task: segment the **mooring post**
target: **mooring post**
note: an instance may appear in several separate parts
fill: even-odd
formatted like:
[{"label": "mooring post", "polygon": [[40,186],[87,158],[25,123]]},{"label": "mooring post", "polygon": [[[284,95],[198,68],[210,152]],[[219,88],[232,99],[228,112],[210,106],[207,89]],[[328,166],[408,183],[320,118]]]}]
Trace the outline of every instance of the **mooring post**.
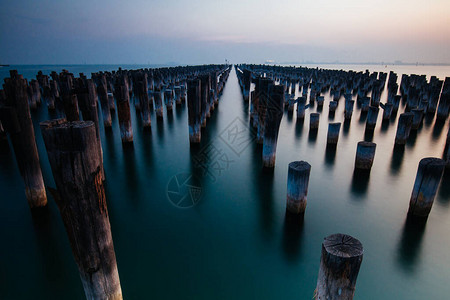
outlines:
[{"label": "mooring post", "polygon": [[168,114],[169,113],[173,110],[173,90],[170,88],[166,89],[165,88],[164,95],[164,100]]},{"label": "mooring post", "polygon": [[181,95],[182,90],[181,86],[176,86],[174,87],[175,101],[176,105],[180,105],[182,104]]},{"label": "mooring post", "polygon": [[289,163],[288,171],[287,188],[287,202],[286,207],[288,212],[299,215],[303,215],[305,211],[307,202],[307,197],[311,165],[304,161],[296,161]]},{"label": "mooring post", "polygon": [[375,156],[376,144],[371,142],[361,141],[357,144],[356,156],[355,161],[355,168],[357,169],[366,170],[370,170],[373,164],[374,158]]},{"label": "mooring post", "polygon": [[65,74],[60,77],[60,89],[64,110],[67,121],[79,121],[79,112],[77,95],[74,91],[73,86],[73,79],[71,74]]},{"label": "mooring post", "polygon": [[54,120],[41,123],[41,128],[51,168],[56,185],[55,200],[57,204],[70,241],[73,254],[78,267],[85,294],[87,299],[106,299],[117,300],[122,299],[122,294],[113,243],[100,165],[99,146],[95,126],[92,121],[65,122],[64,120]]},{"label": "mooring post", "polygon": [[318,113],[311,113],[310,116],[310,130],[318,130],[319,126],[320,114]]},{"label": "mooring post", "polygon": [[421,108],[416,108],[411,110],[411,112],[414,114],[413,119],[411,129],[416,130],[419,128],[422,122],[424,114],[424,110]]},{"label": "mooring post", "polygon": [[111,112],[109,104],[108,94],[107,90],[106,79],[104,79],[104,74],[97,88],[97,93],[98,93],[102,111],[103,121],[105,129],[108,129],[112,127],[112,121]]},{"label": "mooring post", "polygon": [[379,107],[374,106],[370,106],[369,109],[366,122],[366,128],[370,130],[372,130],[375,128],[378,116],[379,108]]},{"label": "mooring post", "polygon": [[263,149],[262,154],[263,166],[267,168],[272,168],[275,166],[276,152],[277,142],[279,129],[281,121],[283,115],[284,97],[284,87],[279,85],[272,85],[270,90],[270,100],[267,104],[266,118],[266,124],[264,132],[263,143]]},{"label": "mooring post", "polygon": [[196,79],[194,80],[188,80],[187,85],[187,97],[188,111],[189,139],[191,144],[195,144],[200,143],[201,139],[201,94],[200,96],[201,89],[200,84],[200,80]]},{"label": "mooring post", "polygon": [[155,109],[157,118],[162,119],[163,117],[163,107],[162,100],[163,96],[161,91],[155,90],[153,93],[154,100],[155,104]]},{"label": "mooring post", "polygon": [[11,78],[6,78],[4,86],[5,97],[0,104],[0,120],[4,129],[9,135],[14,151],[19,170],[25,184],[25,193],[30,208],[42,207],[47,204],[47,198],[40,163],[30,111],[27,92],[27,83],[25,79],[14,70],[10,71]]},{"label": "mooring post", "polygon": [[319,272],[316,289],[314,297],[317,300],[351,300],[354,296],[357,277],[359,272],[363,257],[363,247],[360,241],[348,235],[342,234],[334,234],[325,238],[322,244],[322,249]]},{"label": "mooring post", "polygon": [[136,85],[136,89],[139,96],[140,110],[141,117],[142,121],[142,125],[144,129],[148,129],[151,127],[150,108],[149,98],[148,91],[147,74],[144,74],[142,79],[137,82]]},{"label": "mooring post", "polygon": [[392,113],[393,109],[393,105],[392,103],[388,103],[384,104],[380,103],[381,108],[382,106],[383,111],[383,115],[382,117],[383,121],[388,120],[391,118]]},{"label": "mooring post", "polygon": [[398,124],[395,141],[395,144],[400,145],[404,145],[410,134],[411,129],[413,120],[414,114],[409,112],[410,113],[402,113],[399,118]]},{"label": "mooring post", "polygon": [[345,103],[344,118],[347,120],[351,119],[353,112],[354,106],[354,102],[356,101],[349,99],[351,100],[346,100]]},{"label": "mooring post", "polygon": [[444,171],[445,163],[442,159],[429,157],[428,158],[424,158],[420,161],[411,197],[408,214],[420,217],[427,217],[431,210],[435,196],[437,191]]},{"label": "mooring post", "polygon": [[341,125],[341,123],[339,122],[337,123],[329,123],[328,129],[327,140],[327,144],[330,145],[336,145],[338,142]]},{"label": "mooring post", "polygon": [[129,96],[129,89],[127,79],[125,75],[119,75],[116,81],[114,89],[114,94],[117,101],[117,107],[119,123],[120,131],[121,135],[122,143],[126,143],[133,142],[133,133],[131,121],[130,105]]},{"label": "mooring post", "polygon": [[304,97],[299,97],[297,100],[297,119],[303,120],[305,116],[305,110],[309,107],[309,103],[307,106],[306,102],[306,98]]}]

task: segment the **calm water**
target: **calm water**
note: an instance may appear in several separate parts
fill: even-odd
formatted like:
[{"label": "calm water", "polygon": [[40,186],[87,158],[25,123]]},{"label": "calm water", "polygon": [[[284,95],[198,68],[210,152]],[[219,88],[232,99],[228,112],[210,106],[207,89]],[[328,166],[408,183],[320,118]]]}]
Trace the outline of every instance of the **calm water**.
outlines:
[{"label": "calm water", "polygon": [[[113,121],[113,131],[107,133],[101,128],[108,206],[124,299],[312,299],[318,272],[322,239],[329,234],[340,232],[349,234],[359,239],[366,250],[358,279],[355,299],[447,299],[450,292],[450,234],[450,175],[444,178],[425,228],[414,228],[404,223],[419,160],[428,156],[442,157],[449,124],[436,126],[433,120],[426,120],[417,133],[412,135],[403,152],[393,150],[397,118],[381,127],[381,111],[373,137],[377,147],[374,165],[369,178],[352,176],[357,141],[364,140],[365,119],[356,108],[350,125],[342,128],[336,152],[327,152],[325,147],[328,121],[343,121],[343,99],[334,117],[328,115],[328,93],[322,113],[317,137],[309,134],[309,113],[317,111],[317,106],[307,112],[304,123],[297,122],[296,117],[285,114],[280,129],[275,170],[272,174],[262,171],[261,149],[252,142],[253,135],[248,126],[248,106],[243,102],[234,69],[230,75],[219,105],[202,134],[202,146],[194,149],[189,147],[186,106],[176,108],[170,117],[165,113],[163,122],[157,122],[153,112],[151,133],[142,131],[133,108],[134,147],[122,147],[116,115]],[[77,270],[57,207],[50,197],[48,210],[34,214],[30,212],[12,150],[2,145],[0,152],[0,190],[2,201],[0,215],[0,287],[2,299],[82,299],[84,294]],[[285,222],[286,183],[288,163],[294,160],[306,160],[312,165],[307,208],[303,225]],[[179,208],[173,204],[173,176],[180,178],[190,174],[195,177],[194,185],[201,189],[198,204],[189,208]],[[38,122],[51,117],[43,105],[33,116],[43,172],[47,186],[54,185]],[[442,79],[450,74],[450,67],[392,67],[401,78],[401,72],[434,75]],[[107,66],[63,66],[74,73],[113,69]],[[231,140],[227,130],[237,127],[243,130],[242,142],[239,147]],[[31,78],[39,69],[58,70],[63,67],[47,66],[32,66],[20,72]],[[193,158],[200,159],[211,167],[206,174],[196,167]],[[359,70],[356,66],[329,66],[335,68]],[[359,66],[363,69],[378,70],[376,66]]]}]

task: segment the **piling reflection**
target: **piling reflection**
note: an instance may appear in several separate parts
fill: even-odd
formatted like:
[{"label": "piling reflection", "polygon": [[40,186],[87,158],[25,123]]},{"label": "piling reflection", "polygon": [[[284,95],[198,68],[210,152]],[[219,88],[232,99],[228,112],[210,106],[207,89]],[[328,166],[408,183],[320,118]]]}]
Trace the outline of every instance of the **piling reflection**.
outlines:
[{"label": "piling reflection", "polygon": [[370,170],[354,169],[352,177],[351,189],[351,193],[356,196],[360,197],[362,196],[366,196],[369,185],[370,179]]},{"label": "piling reflection", "polygon": [[317,129],[310,129],[309,132],[308,137],[308,141],[310,144],[314,144],[315,143],[317,139],[318,131]]},{"label": "piling reflection", "polygon": [[398,175],[399,171],[400,171],[404,156],[405,148],[405,146],[403,145],[395,145],[393,149],[392,157],[391,158],[390,171],[391,175]]},{"label": "piling reflection", "polygon": [[345,119],[344,123],[343,124],[343,134],[344,136],[348,136],[348,135],[350,131],[351,119]]},{"label": "piling reflection", "polygon": [[437,200],[442,204],[446,206],[448,206],[450,202],[450,168],[448,167],[447,167],[443,175],[440,186],[438,191],[438,195]]},{"label": "piling reflection", "polygon": [[434,140],[438,140],[441,135],[442,132],[445,124],[445,120],[436,120],[433,128],[432,135],[432,139]]},{"label": "piling reflection", "polygon": [[304,215],[296,215],[286,211],[283,226],[283,234],[282,245],[284,256],[287,262],[294,262],[298,260],[302,255],[302,239],[304,232]]},{"label": "piling reflection", "polygon": [[369,142],[373,142],[374,134],[374,129],[370,128],[369,128],[366,126],[364,134],[364,141]]},{"label": "piling reflection", "polygon": [[301,138],[303,132],[304,122],[304,118],[299,119],[298,117],[297,119],[295,129],[295,134],[296,138]]},{"label": "piling reflection", "polygon": [[426,219],[422,218],[416,218],[408,215],[405,221],[398,250],[397,261],[404,271],[409,273],[413,273],[418,264],[418,259],[420,258],[420,254],[422,246],[423,235],[424,235],[426,224]]},{"label": "piling reflection", "polygon": [[326,146],[325,157],[325,164],[326,166],[331,168],[334,165],[336,156],[337,149],[337,145],[329,144]]}]

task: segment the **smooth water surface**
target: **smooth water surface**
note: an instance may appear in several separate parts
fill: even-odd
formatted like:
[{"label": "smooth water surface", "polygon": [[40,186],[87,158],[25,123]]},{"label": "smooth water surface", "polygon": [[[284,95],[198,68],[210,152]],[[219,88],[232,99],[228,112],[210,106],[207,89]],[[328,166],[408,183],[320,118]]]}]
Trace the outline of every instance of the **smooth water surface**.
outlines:
[{"label": "smooth water surface", "polygon": [[[261,147],[257,146],[249,124],[248,105],[243,102],[236,75],[232,69],[219,104],[202,133],[202,145],[193,149],[189,146],[186,104],[175,108],[173,114],[164,113],[164,121],[158,122],[153,111],[151,132],[143,132],[133,106],[132,111],[134,138],[133,147],[122,147],[116,114],[113,120],[113,129],[107,133],[101,126],[108,208],[124,299],[312,299],[316,285],[322,241],[325,236],[338,232],[352,235],[362,242],[365,252],[357,283],[355,299],[446,299],[450,293],[450,234],[450,175],[446,174],[425,227],[416,228],[405,223],[411,193],[419,160],[427,156],[442,157],[449,124],[435,124],[434,119],[426,119],[417,133],[413,133],[403,150],[394,150],[394,141],[398,117],[381,125],[381,109],[373,137],[365,134],[365,118],[356,107],[350,124],[343,124],[336,151],[326,151],[327,122],[343,122],[344,99],[333,117],[328,112],[329,93],[326,98],[317,135],[309,134],[309,113],[318,111],[316,106],[308,110],[303,124],[286,112],[281,123],[274,173],[262,170]],[[2,202],[0,213],[0,284],[1,299],[84,299],[84,292],[57,207],[49,196],[49,208],[32,214],[25,199],[24,187],[10,145],[2,145],[0,152],[0,191]],[[295,160],[305,160],[312,165],[306,213],[303,224],[288,222],[285,217],[286,186],[288,163]],[[375,161],[370,176],[354,176],[353,169],[357,142],[365,139],[377,143]],[[55,187],[38,124],[40,120],[56,117],[49,115],[43,104],[32,116],[46,185]],[[193,207],[180,207],[174,204],[174,179],[192,175],[193,187],[181,190],[186,195],[194,195],[198,202]],[[441,79],[450,74],[449,67],[405,70],[409,73],[436,75]],[[89,74],[94,67],[77,66],[77,71]],[[232,138],[238,128],[240,143]],[[28,77],[34,76],[40,66],[36,66]],[[206,171],[198,166],[199,161],[208,167]],[[105,71],[108,66],[94,66]]]}]

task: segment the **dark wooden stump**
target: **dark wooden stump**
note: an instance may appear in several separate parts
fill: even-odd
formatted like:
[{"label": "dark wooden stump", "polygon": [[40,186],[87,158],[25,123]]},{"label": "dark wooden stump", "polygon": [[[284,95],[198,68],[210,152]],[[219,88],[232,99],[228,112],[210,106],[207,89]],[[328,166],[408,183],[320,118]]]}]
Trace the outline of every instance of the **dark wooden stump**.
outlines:
[{"label": "dark wooden stump", "polygon": [[427,217],[431,210],[437,190],[441,181],[445,166],[445,162],[441,159],[428,157],[430,158],[425,158],[420,161],[414,185],[410,201],[408,214],[421,217]]},{"label": "dark wooden stump", "polygon": [[360,241],[348,235],[340,234],[334,234],[325,238],[322,244],[322,252],[317,285],[314,298],[318,300],[351,300],[354,296],[357,277],[359,272],[363,257],[363,247]]},{"label": "dark wooden stump", "polygon": [[89,121],[66,122],[62,120],[41,122],[41,128],[49,159],[56,185],[55,200],[57,204],[67,232],[75,260],[78,266],[85,293],[87,299],[122,299],[122,295],[111,231],[100,165],[99,146],[94,123]]},{"label": "dark wooden stump", "polygon": [[357,143],[357,148],[355,162],[355,168],[357,169],[366,170],[370,170],[373,164],[375,153],[376,148],[376,144],[371,142],[368,142],[362,141]]},{"label": "dark wooden stump", "polygon": [[303,215],[305,211],[307,202],[307,197],[311,167],[311,165],[304,161],[295,161],[290,163],[289,162],[287,185],[287,205],[286,207],[287,211],[293,214],[299,214]]},{"label": "dark wooden stump", "polygon": [[9,134],[14,151],[19,170],[25,184],[25,192],[30,208],[41,207],[47,205],[47,198],[40,163],[30,111],[27,92],[27,83],[25,79],[14,70],[10,70],[11,78],[6,78],[4,86],[5,96],[0,105],[0,120],[5,131]]}]

